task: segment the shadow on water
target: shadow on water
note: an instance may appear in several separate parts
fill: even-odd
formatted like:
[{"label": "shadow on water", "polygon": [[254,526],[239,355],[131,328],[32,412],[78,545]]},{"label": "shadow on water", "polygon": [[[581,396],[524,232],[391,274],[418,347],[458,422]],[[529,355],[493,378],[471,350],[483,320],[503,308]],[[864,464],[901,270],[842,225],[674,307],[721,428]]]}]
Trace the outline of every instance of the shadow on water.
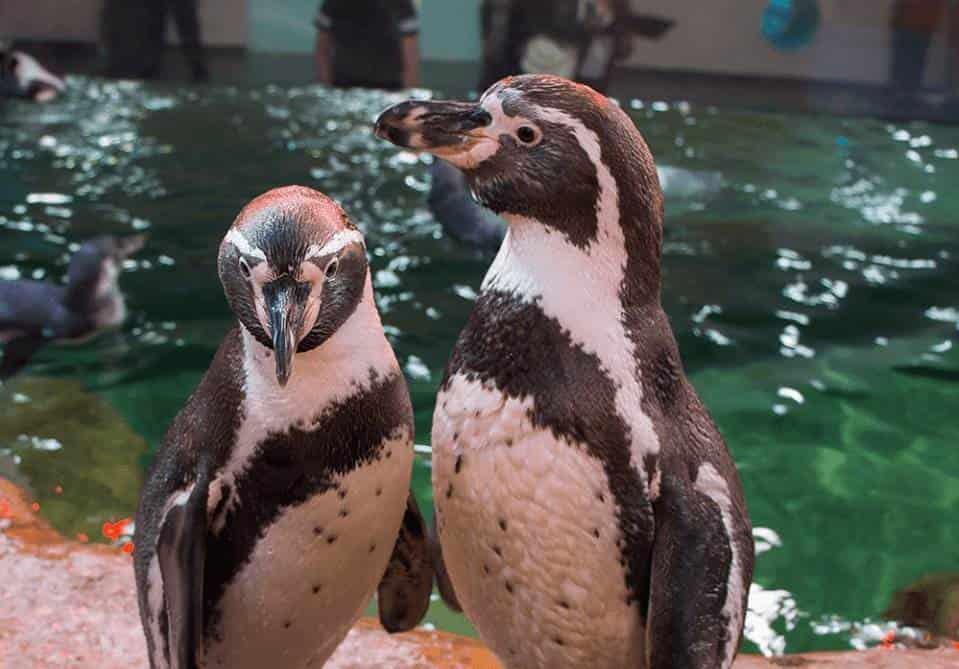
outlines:
[{"label": "shadow on water", "polygon": [[[636,100],[623,102],[645,134],[659,162],[668,200],[663,299],[681,345],[687,370],[723,431],[740,465],[760,550],[747,634],[748,648],[769,653],[845,647],[869,638],[895,592],[927,573],[955,569],[959,539],[953,517],[959,501],[959,432],[954,414],[959,397],[957,257],[959,129],[921,124],[893,125],[871,120],[729,112],[709,107]],[[215,274],[216,249],[223,233],[244,202],[271,187],[291,183],[316,187],[339,199],[367,235],[380,310],[413,392],[419,443],[428,443],[432,402],[449,350],[472,305],[488,260],[448,239],[426,209],[427,172],[425,160],[377,142],[370,134],[371,120],[398,96],[306,88],[178,88],[74,79],[64,101],[40,108],[10,103],[0,110],[0,278],[61,278],[70,244],[102,232],[147,231],[148,247],[125,265],[122,280],[131,314],[125,327],[78,346],[45,349],[20,380],[1,390],[0,471],[30,485],[50,520],[68,535],[97,533],[100,522],[132,514],[142,469],[170,421],[206,368],[231,319]],[[416,491],[430,508],[428,454],[423,454],[414,470]],[[428,620],[448,629],[468,630],[465,621],[435,604]]]}]

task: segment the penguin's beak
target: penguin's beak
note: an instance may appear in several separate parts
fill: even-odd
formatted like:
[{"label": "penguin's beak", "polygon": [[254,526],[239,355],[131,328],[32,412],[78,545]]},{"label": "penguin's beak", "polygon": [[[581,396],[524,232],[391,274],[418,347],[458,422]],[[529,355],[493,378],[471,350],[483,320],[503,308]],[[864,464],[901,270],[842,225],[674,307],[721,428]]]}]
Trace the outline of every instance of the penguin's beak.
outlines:
[{"label": "penguin's beak", "polygon": [[125,237],[117,240],[116,247],[116,256],[122,260],[127,258],[133,255],[139,251],[144,247],[147,237],[144,233]]},{"label": "penguin's beak", "polygon": [[263,296],[266,304],[272,342],[276,363],[276,375],[279,386],[286,386],[292,371],[293,358],[299,344],[306,304],[310,291],[309,284],[295,281],[292,277],[285,275],[263,285]]},{"label": "penguin's beak", "polygon": [[410,100],[395,105],[382,112],[375,123],[374,131],[377,136],[401,147],[419,151],[426,151],[445,158],[468,151],[478,142],[489,138],[482,130],[491,124],[492,118],[489,113],[475,103],[450,101],[424,101]]}]

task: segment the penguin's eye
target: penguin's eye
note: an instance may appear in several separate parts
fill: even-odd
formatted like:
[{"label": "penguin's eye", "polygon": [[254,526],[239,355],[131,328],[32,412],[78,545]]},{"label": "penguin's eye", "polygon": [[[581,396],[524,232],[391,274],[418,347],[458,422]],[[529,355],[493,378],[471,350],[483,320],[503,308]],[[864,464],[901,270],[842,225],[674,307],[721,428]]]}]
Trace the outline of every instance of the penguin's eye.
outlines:
[{"label": "penguin's eye", "polygon": [[244,257],[240,257],[239,262],[239,266],[241,274],[248,280],[251,276],[251,270],[248,263]]},{"label": "penguin's eye", "polygon": [[325,271],[326,278],[332,278],[337,274],[338,268],[339,263],[337,259],[333,259],[328,265]]},{"label": "penguin's eye", "polygon": [[517,138],[523,143],[528,145],[532,144],[536,141],[538,136],[536,130],[529,126],[522,126],[516,130]]}]

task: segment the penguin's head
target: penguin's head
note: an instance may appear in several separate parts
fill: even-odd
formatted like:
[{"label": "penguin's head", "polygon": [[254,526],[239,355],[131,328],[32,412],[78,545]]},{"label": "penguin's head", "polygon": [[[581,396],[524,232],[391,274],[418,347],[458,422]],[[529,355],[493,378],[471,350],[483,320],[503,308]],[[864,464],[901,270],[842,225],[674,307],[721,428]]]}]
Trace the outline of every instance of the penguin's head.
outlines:
[{"label": "penguin's head", "polygon": [[7,44],[0,42],[0,78],[7,79],[15,85],[18,95],[40,102],[46,102],[55,98],[66,90],[66,85],[63,79],[53,74],[41,66],[37,60],[25,53],[12,50]]},{"label": "penguin's head", "polygon": [[319,192],[305,187],[290,186],[272,190],[256,198],[244,207],[221,243],[218,261],[218,271],[229,305],[245,329],[264,346],[274,351],[277,380],[282,387],[290,377],[295,353],[308,351],[322,345],[354,312],[362,299],[368,273],[368,267],[363,236],[336,202]]},{"label": "penguin's head", "polygon": [[588,87],[551,75],[526,75],[502,79],[487,90],[477,102],[425,101],[406,101],[386,109],[376,121],[375,134],[401,147],[432,154],[458,167],[464,173],[477,200],[497,213],[524,219],[534,219],[574,236],[585,220],[595,220],[603,178],[615,180],[621,190],[632,187],[645,193],[645,207],[661,210],[661,195],[651,155],[632,121],[613,101]]},{"label": "penguin's head", "polygon": [[125,313],[118,282],[122,262],[141,249],[147,237],[141,234],[122,237],[106,235],[84,241],[71,256],[67,273],[67,303],[72,309],[85,313],[93,320],[96,327],[106,327],[120,324]]}]

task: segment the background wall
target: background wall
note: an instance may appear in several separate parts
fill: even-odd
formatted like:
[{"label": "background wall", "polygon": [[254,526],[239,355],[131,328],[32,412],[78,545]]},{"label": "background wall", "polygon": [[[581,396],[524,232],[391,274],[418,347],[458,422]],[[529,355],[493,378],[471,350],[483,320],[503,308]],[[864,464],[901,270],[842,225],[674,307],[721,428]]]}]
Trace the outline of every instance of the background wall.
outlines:
[{"label": "background wall", "polygon": [[248,45],[251,50],[284,53],[303,53],[312,51],[315,37],[313,21],[321,0],[247,0],[248,10]]},{"label": "background wall", "polygon": [[[760,33],[761,16],[767,0],[633,0],[635,10],[671,17],[677,21],[675,27],[661,40],[654,42],[638,40],[631,64],[660,68],[731,74],[744,74],[877,83],[886,82],[888,70],[890,41],[889,26],[893,0],[821,0],[822,24],[810,44],[794,52],[779,51],[770,45]],[[943,25],[929,54],[926,81],[939,81],[943,79],[945,56],[945,30]]]},{"label": "background wall", "polygon": [[[676,27],[659,42],[638,40],[630,65],[676,70],[847,81],[876,84],[886,81],[889,61],[889,18],[893,0],[821,0],[824,21],[810,45],[795,52],[779,52],[764,40],[758,27],[767,0],[633,0],[636,10],[675,18]],[[315,34],[312,21],[320,0],[200,0],[201,18],[207,43],[218,46],[243,46],[260,52],[307,53],[312,50]],[[0,0],[0,37],[70,41],[96,41],[100,0]],[[479,0],[420,0],[422,24],[421,47],[424,61],[476,61],[480,54],[478,18]],[[945,76],[945,28],[941,29],[929,55],[926,83],[940,83]]]},{"label": "background wall", "polygon": [[[0,37],[29,40],[94,42],[98,40],[100,10],[103,0],[0,0]],[[199,0],[201,25],[205,42],[215,46],[241,46],[245,44],[247,31],[246,0]],[[171,41],[175,41],[175,31],[170,27]]]}]

